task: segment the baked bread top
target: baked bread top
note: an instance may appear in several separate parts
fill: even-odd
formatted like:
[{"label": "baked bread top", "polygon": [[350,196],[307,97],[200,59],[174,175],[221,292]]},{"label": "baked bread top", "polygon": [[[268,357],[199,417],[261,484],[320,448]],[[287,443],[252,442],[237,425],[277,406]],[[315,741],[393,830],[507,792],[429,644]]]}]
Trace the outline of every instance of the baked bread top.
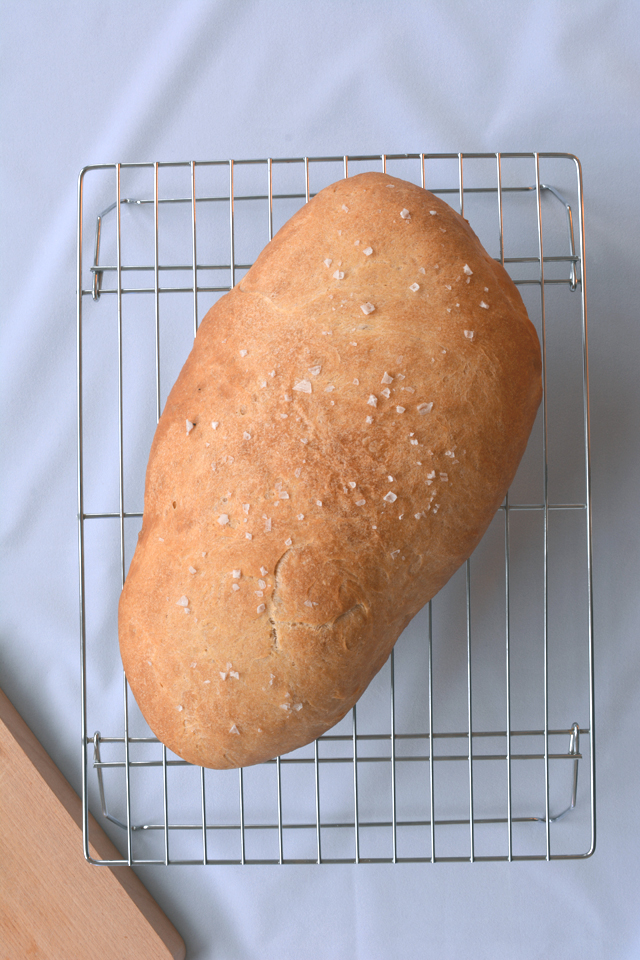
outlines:
[{"label": "baked bread top", "polygon": [[220,768],[255,764],[315,739],[345,715],[386,660],[399,633],[473,551],[503,499],[523,454],[541,397],[540,345],[518,292],[505,270],[486,253],[466,221],[439,198],[410,183],[370,172],[335,183],[318,194],[279,231],[241,282],[211,309],[200,326],[193,349],[167,401],[152,446],[146,481],[143,525],[119,605],[121,655],[133,693],[152,730],[170,749],[193,763]]}]

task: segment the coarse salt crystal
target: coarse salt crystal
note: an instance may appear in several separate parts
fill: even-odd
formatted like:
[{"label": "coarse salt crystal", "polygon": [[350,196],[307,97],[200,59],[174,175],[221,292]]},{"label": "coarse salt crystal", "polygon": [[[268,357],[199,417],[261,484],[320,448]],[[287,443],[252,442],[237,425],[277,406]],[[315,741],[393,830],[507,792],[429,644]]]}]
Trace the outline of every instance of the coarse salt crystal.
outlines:
[{"label": "coarse salt crystal", "polygon": [[304,444],[308,444],[308,439],[306,438],[300,438],[301,442]]},{"label": "coarse salt crystal", "polygon": [[353,383],[355,385],[359,385],[359,380],[358,378],[354,378]]},{"label": "coarse salt crystal", "polygon": [[444,472],[439,472],[439,477],[441,481],[446,482],[448,481],[448,474]]},{"label": "coarse salt crystal", "polygon": [[316,505],[320,507],[322,507],[323,503],[321,500],[316,500]]},{"label": "coarse salt crystal", "polygon": [[266,388],[267,386],[267,381],[263,379],[264,380],[260,380],[259,384],[261,388]]},{"label": "coarse salt crystal", "polygon": [[454,451],[452,450],[447,450],[444,455],[448,457],[453,458],[455,455]]},{"label": "coarse salt crystal", "polygon": [[164,542],[164,538],[160,537],[158,539],[160,542]]},{"label": "coarse salt crystal", "polygon": [[287,538],[287,540],[285,540],[285,545],[287,546],[291,546],[292,544],[292,540],[291,538]]},{"label": "coarse salt crystal", "polygon": [[426,274],[425,268],[421,266],[418,271],[419,272],[424,275]]},{"label": "coarse salt crystal", "polygon": [[263,514],[263,518],[265,521],[264,531],[266,532],[270,532],[272,527],[272,523],[271,518],[269,518],[264,515]]},{"label": "coarse salt crystal", "polygon": [[183,711],[183,706],[178,704],[177,709],[179,712]]},{"label": "coarse salt crystal", "polygon": [[388,475],[388,481],[390,482],[394,482],[394,477],[390,475]]},{"label": "coarse salt crystal", "polygon": [[484,287],[484,292],[489,292],[489,288],[488,287]]},{"label": "coarse salt crystal", "polygon": [[398,413],[402,413],[405,412],[406,407],[405,409],[403,406],[396,406],[396,410]]},{"label": "coarse salt crystal", "polygon": [[385,372],[382,378],[381,382],[385,384],[388,384],[393,382],[393,377],[391,377],[385,370]]},{"label": "coarse salt crystal", "polygon": [[406,220],[411,219],[411,215],[409,211],[405,208],[403,208],[400,212],[401,219],[402,218]]},{"label": "coarse salt crystal", "polygon": [[252,540],[252,534],[248,533],[246,533],[245,536],[246,539],[251,540]]},{"label": "coarse salt crystal", "polygon": [[349,212],[349,208],[344,204],[342,204],[342,209],[343,211],[348,213]]},{"label": "coarse salt crystal", "polygon": [[464,330],[464,337],[470,340],[474,338],[474,331],[468,330]]},{"label": "coarse salt crystal", "polygon": [[410,285],[409,289],[413,292],[417,292],[420,288],[418,284],[414,282],[414,283]]},{"label": "coarse salt crystal", "polygon": [[232,572],[232,577],[235,579],[239,579],[241,576],[241,570],[239,569],[234,569]]},{"label": "coarse salt crystal", "polygon": [[433,406],[433,402],[424,403],[420,403],[417,407],[418,414],[424,415],[432,411]]},{"label": "coarse salt crystal", "polygon": [[218,523],[221,525],[225,525],[229,523],[229,516],[225,513],[223,513],[219,515],[218,519]]},{"label": "coarse salt crystal", "polygon": [[339,270],[336,270],[333,275],[332,275],[334,279],[339,280],[345,279],[344,278],[344,272]]},{"label": "coarse salt crystal", "polygon": [[356,505],[359,506],[363,506],[366,504],[366,500],[362,499],[357,501],[356,500]]},{"label": "coarse salt crystal", "polygon": [[197,569],[192,566],[189,566],[189,572],[192,574],[196,574],[197,571],[195,570]]},{"label": "coarse salt crystal", "polygon": [[229,732],[233,734],[239,734],[239,730],[234,722],[229,728]]},{"label": "coarse salt crystal", "polygon": [[349,480],[348,485],[351,489],[355,489],[356,487],[356,482],[350,481]]},{"label": "coarse salt crystal", "polygon": [[388,399],[390,396],[390,392],[389,388],[384,388],[381,392],[381,393],[384,397]]},{"label": "coarse salt crystal", "polygon": [[234,591],[238,591],[240,588],[238,584],[234,583],[232,585],[232,590]]},{"label": "coarse salt crystal", "polygon": [[489,309],[489,305],[486,302],[482,301],[480,303],[480,307],[484,309]]},{"label": "coarse salt crystal", "polygon": [[251,434],[246,431],[244,431],[243,434],[243,439],[248,440],[252,439],[251,438]]},{"label": "coarse salt crystal", "polygon": [[363,253],[364,255],[369,256],[373,253],[373,249],[369,246],[363,249]]},{"label": "coarse salt crystal", "polygon": [[279,492],[280,499],[290,499],[288,492],[282,491]]},{"label": "coarse salt crystal", "polygon": [[303,708],[303,703],[299,702],[293,704],[293,709],[297,711],[298,711]]},{"label": "coarse salt crystal", "polygon": [[371,313],[375,310],[375,306],[369,302],[360,305],[361,310],[365,315],[369,315]]},{"label": "coarse salt crystal", "polygon": [[389,491],[383,498],[383,500],[388,502],[391,503],[395,502],[397,499],[397,495],[391,491]]},{"label": "coarse salt crystal", "polygon": [[257,609],[257,613],[259,614],[263,613],[266,609],[266,604],[262,603],[258,605]]},{"label": "coarse salt crystal", "polygon": [[298,513],[297,518],[299,521],[304,520],[304,514],[299,514]]},{"label": "coarse salt crystal", "polygon": [[239,352],[241,357],[246,357],[246,356],[248,352],[246,349],[241,349]]},{"label": "coarse salt crystal", "polygon": [[239,679],[239,674],[237,671],[233,671],[233,670],[229,672],[229,676],[234,678],[235,679]]},{"label": "coarse salt crystal", "polygon": [[463,272],[468,276],[472,276],[473,272],[468,265],[468,264],[465,263],[463,267]]},{"label": "coarse salt crystal", "polygon": [[262,566],[260,568],[260,572],[263,577],[267,575],[268,574],[268,570],[266,567]]},{"label": "coarse salt crystal", "polygon": [[312,387],[310,381],[303,379],[294,385],[293,389],[297,391],[308,393],[312,393]]},{"label": "coarse salt crystal", "polygon": [[414,439],[411,439],[410,441],[411,445],[418,445],[418,440]]},{"label": "coarse salt crystal", "polygon": [[242,506],[243,512],[248,515],[250,508],[250,504],[248,503],[243,503]]},{"label": "coarse salt crystal", "polygon": [[371,416],[367,416],[366,418],[366,422],[367,424],[371,424],[373,423],[373,419]]},{"label": "coarse salt crystal", "polygon": [[394,560],[396,557],[400,552],[400,550],[399,549],[395,549],[390,552],[390,555]]},{"label": "coarse salt crystal", "polygon": [[436,215],[437,213],[437,211],[435,210],[431,210],[429,211],[430,215]]},{"label": "coarse salt crystal", "polygon": [[335,390],[335,386],[331,384],[325,388],[325,392],[332,392]]},{"label": "coarse salt crystal", "polygon": [[328,258],[327,257],[324,261],[325,266],[328,268],[330,267],[332,263],[332,259]]},{"label": "coarse salt crystal", "polygon": [[187,419],[186,422],[186,433],[188,436],[194,427],[194,423],[191,421]]},{"label": "coarse salt crystal", "polygon": [[175,604],[183,607],[187,607],[189,605],[189,601],[187,597],[183,595],[180,598]]},{"label": "coarse salt crystal", "polygon": [[316,365],[314,366],[309,368],[310,372],[313,376],[318,376],[320,373],[322,368],[321,365]]},{"label": "coarse salt crystal", "polygon": [[275,377],[277,371],[273,370],[271,372],[270,370],[269,376],[273,377],[271,378]]},{"label": "coarse salt crystal", "polygon": [[373,406],[373,407],[377,407],[377,399],[374,395],[370,395],[367,404]]}]

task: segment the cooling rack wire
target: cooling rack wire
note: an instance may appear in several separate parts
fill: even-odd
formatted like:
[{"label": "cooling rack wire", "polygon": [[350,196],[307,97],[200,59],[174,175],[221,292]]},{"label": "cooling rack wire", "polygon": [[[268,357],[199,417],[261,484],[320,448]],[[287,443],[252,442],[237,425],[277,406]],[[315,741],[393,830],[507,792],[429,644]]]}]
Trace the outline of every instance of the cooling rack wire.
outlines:
[{"label": "cooling rack wire", "polygon": [[[77,298],[78,488],[84,853],[90,862],[103,864],[250,864],[549,860],[590,857],[595,848],[594,684],[588,368],[582,177],[578,158],[558,153],[417,154],[92,165],[81,170],[78,188]],[[373,168],[416,182],[454,204],[519,287],[541,340],[544,390],[541,410],[519,473],[484,540],[469,561],[405,631],[386,665],[349,717],[312,745],[254,768],[226,772],[191,767],[156,740],[138,712],[119,662],[115,610],[142,517],[142,480],[153,426],[205,312],[247,272],[257,253],[299,206],[330,182]],[[89,798],[118,830],[125,851],[120,861],[92,860],[89,850]]]}]

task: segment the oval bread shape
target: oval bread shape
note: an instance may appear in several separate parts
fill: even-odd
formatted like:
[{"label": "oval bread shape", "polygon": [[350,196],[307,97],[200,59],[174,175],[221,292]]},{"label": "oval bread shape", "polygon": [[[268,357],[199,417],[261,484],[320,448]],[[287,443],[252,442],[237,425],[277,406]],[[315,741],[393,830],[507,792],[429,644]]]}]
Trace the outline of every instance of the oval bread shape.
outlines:
[{"label": "oval bread shape", "polygon": [[312,741],[344,717],[382,666],[404,627],[471,554],[503,499],[523,454],[541,397],[540,345],[518,292],[503,268],[487,254],[465,220],[438,198],[417,186],[382,174],[368,173],[338,182],[320,192],[281,229],[237,286],[214,306],[202,322],[191,353],[169,397],[154,438],[146,478],[143,526],[118,607],[120,647],[126,674],[141,711],[157,737],[182,758],[206,767],[225,768],[258,763]]}]

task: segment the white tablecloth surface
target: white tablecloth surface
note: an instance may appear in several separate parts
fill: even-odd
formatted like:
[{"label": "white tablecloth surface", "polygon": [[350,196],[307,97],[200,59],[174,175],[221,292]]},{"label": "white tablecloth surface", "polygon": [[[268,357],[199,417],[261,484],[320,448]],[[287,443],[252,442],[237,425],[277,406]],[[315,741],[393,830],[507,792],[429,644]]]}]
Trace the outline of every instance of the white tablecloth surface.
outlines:
[{"label": "white tablecloth surface", "polygon": [[585,862],[414,865],[142,868],[138,873],[186,939],[189,960],[256,960],[423,957],[631,959],[640,955],[640,831],[638,827],[640,688],[638,559],[640,547],[638,408],[640,399],[638,314],[640,14],[633,1],[445,2],[441,0],[298,0],[150,0],[52,4],[39,0],[9,1],[1,7],[1,232],[3,474],[1,523],[2,589],[1,621],[2,686],[72,783],[80,788],[76,485],[75,313],[76,178],[86,164],[115,161],[207,159],[419,151],[558,151],[576,153],[584,168],[591,373],[598,770],[598,847]]}]

